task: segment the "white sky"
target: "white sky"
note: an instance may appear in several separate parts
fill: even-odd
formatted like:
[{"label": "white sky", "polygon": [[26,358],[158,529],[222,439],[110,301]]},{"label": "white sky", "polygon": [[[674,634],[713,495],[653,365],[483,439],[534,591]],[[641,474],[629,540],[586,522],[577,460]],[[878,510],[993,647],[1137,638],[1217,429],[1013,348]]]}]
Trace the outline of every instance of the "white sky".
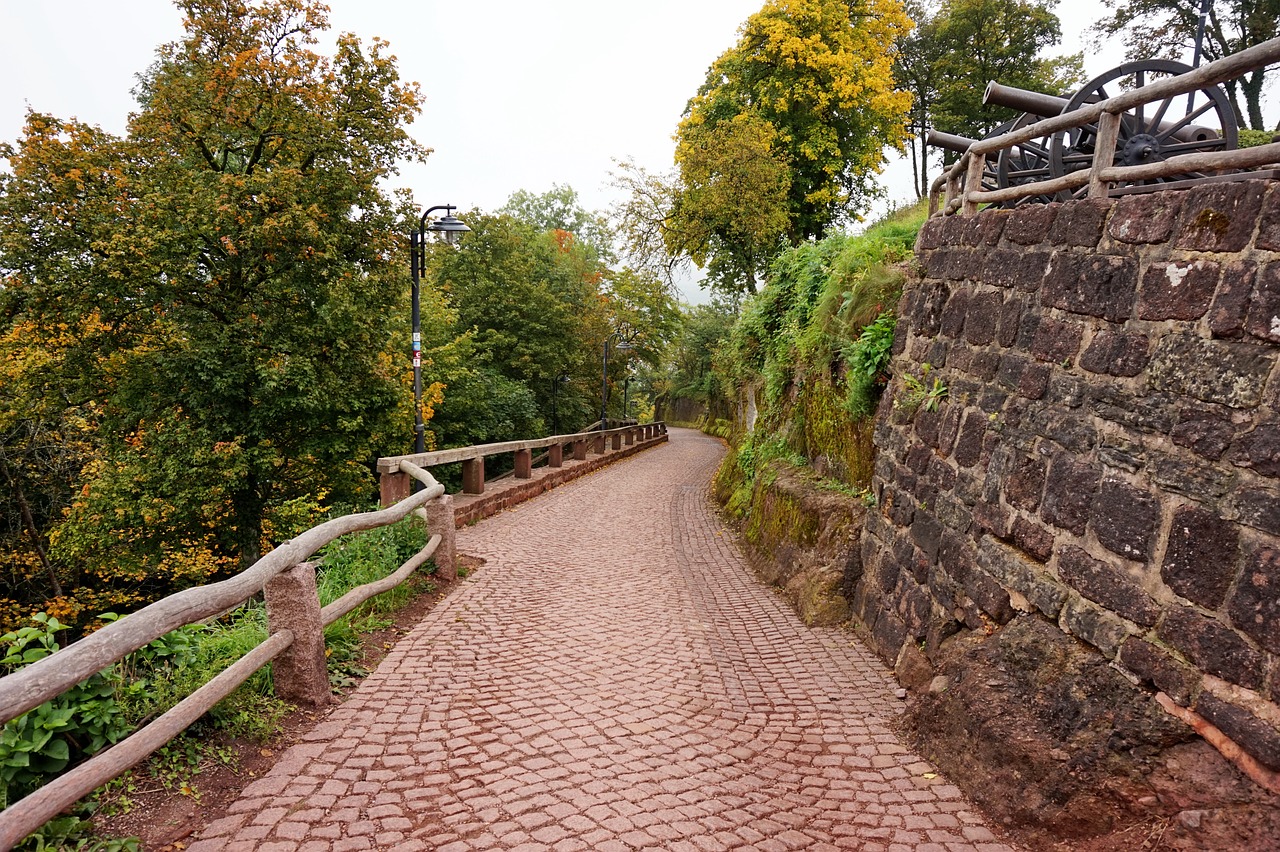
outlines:
[{"label": "white sky", "polygon": [[[571,184],[588,209],[606,210],[616,197],[607,180],[614,161],[630,157],[651,171],[671,167],[674,129],[687,100],[694,94],[711,62],[736,43],[738,28],[765,0],[329,0],[333,32],[350,31],[365,40],[378,36],[390,41],[403,78],[421,82],[427,105],[410,132],[434,151],[425,165],[407,166],[393,185],[409,187],[421,206],[450,203],[463,208],[496,209],[517,189],[544,192],[556,184]],[[133,103],[134,75],[148,66],[158,45],[181,38],[181,15],[168,0],[0,0],[0,140],[17,140],[27,106],[63,118],[73,117],[121,134]],[[1081,43],[1080,34],[1102,10],[1100,0],[1070,0],[1059,7],[1065,39],[1058,52],[1085,50],[1086,73],[1094,76],[1124,61],[1119,44],[1096,51]],[[912,200],[910,166],[904,161],[888,168],[882,178],[890,200]]]}]

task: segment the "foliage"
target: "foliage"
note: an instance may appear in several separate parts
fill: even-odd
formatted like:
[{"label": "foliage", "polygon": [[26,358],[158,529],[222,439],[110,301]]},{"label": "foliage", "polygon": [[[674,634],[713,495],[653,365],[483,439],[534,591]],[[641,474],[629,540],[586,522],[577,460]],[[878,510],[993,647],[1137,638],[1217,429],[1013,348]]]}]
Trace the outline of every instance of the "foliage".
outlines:
[{"label": "foliage", "polygon": [[1242,128],[1238,130],[1238,147],[1242,148],[1255,147],[1263,145],[1270,144],[1276,133],[1264,130],[1255,130]]},{"label": "foliage", "polygon": [[[729,305],[714,300],[711,304],[684,306],[680,334],[671,347],[667,363],[665,417],[669,420],[675,412],[695,411],[699,414],[709,414],[712,418],[726,414],[730,394],[715,366],[716,353],[734,325],[737,312]],[[683,406],[680,401],[689,401]]]},{"label": "foliage", "polygon": [[[1199,16],[1199,4],[1182,0],[1103,0],[1110,14],[1097,22],[1091,29],[1100,36],[1122,35],[1131,59],[1165,58],[1182,59],[1194,48]],[[1220,0],[1211,5],[1202,48],[1205,60],[1213,61],[1280,36],[1280,0]],[[1258,68],[1238,78],[1224,82],[1239,125],[1260,131],[1267,129],[1262,112],[1262,98],[1267,89],[1265,82],[1268,74],[1276,71],[1274,65]],[[1240,107],[1239,95],[1244,94],[1244,109]]]},{"label": "foliage", "polygon": [[848,387],[846,406],[850,414],[856,417],[867,417],[873,415],[881,392],[887,383],[889,362],[891,358],[896,324],[896,313],[892,310],[886,310],[870,324],[864,327],[856,341],[848,348],[847,361],[849,367],[847,383]]},{"label": "foliage", "polygon": [[753,430],[721,468],[716,480],[716,495],[732,510],[747,511],[755,478],[763,469],[761,461],[790,456],[793,463],[810,464],[851,494],[862,496],[873,472],[872,419],[888,376],[898,298],[904,277],[899,265],[907,259],[925,215],[922,205],[873,226],[860,236],[834,236],[787,250],[774,262],[767,287],[747,302],[726,338],[715,348],[714,375],[735,402],[750,396],[757,400],[760,411]]},{"label": "foliage", "polygon": [[140,852],[141,846],[137,838],[103,838],[95,835],[92,823],[74,814],[55,818],[14,848],[19,852]]},{"label": "foliage", "polygon": [[948,397],[949,391],[939,377],[934,377],[932,384],[928,380],[932,366],[927,362],[921,364],[921,375],[918,377],[909,373],[903,375],[903,391],[894,402],[894,409],[909,417],[913,416],[921,407],[930,412],[936,411],[941,401]]},{"label": "foliage", "polygon": [[273,509],[300,497],[364,498],[371,485],[362,462],[375,453],[401,390],[388,353],[387,317],[399,300],[403,269],[394,260],[400,208],[380,187],[399,162],[425,154],[404,131],[419,107],[417,86],[401,84],[385,44],[340,36],[332,58],[310,49],[326,26],[324,7],[308,0],[189,0],[183,39],[163,47],[135,90],[140,104],[124,137],[32,112],[18,147],[5,147],[11,170],[0,178],[0,267],[7,271],[0,306],[6,325],[63,323],[80,336],[50,377],[57,399],[100,406],[99,455],[53,545],[53,558],[77,564],[121,592],[121,606],[252,563],[273,541]]},{"label": "foliage", "polygon": [[581,207],[577,192],[569,185],[553,184],[551,189],[539,196],[522,189],[513,193],[504,206],[496,212],[500,215],[506,215],[532,225],[540,231],[562,231],[573,235],[575,240],[589,249],[602,262],[613,262],[612,235],[607,218],[603,214],[587,211]]},{"label": "foliage", "polygon": [[781,152],[779,133],[771,124],[753,113],[741,113],[718,123],[691,123],[682,129],[676,153],[683,186],[675,199],[670,228],[664,233],[668,254],[689,256],[698,266],[706,268],[711,287],[726,293],[757,291],[757,280],[783,245],[783,236],[791,229],[788,208],[791,180],[790,168]]},{"label": "foliage", "polygon": [[909,9],[916,22],[915,30],[899,42],[894,74],[913,94],[911,129],[915,136],[912,153],[917,198],[928,195],[928,160],[934,152],[925,145],[925,133],[929,128],[979,139],[999,123],[1017,117],[1016,111],[981,103],[981,95],[988,81],[1050,93],[1070,93],[1083,81],[1082,55],[1055,57],[1044,55],[1044,50],[1058,43],[1062,34],[1059,20],[1053,10],[1058,0],[943,0],[937,7],[925,0],[915,0]]},{"label": "foliage", "polygon": [[[86,679],[56,698],[5,724],[0,734],[0,806],[6,806],[31,792],[47,779],[124,737],[131,729],[113,695],[121,680],[117,670],[108,669]],[[0,660],[0,674],[7,674],[52,654],[60,648],[55,636],[64,626],[43,612],[34,616],[35,624],[0,636],[6,654]]]}]

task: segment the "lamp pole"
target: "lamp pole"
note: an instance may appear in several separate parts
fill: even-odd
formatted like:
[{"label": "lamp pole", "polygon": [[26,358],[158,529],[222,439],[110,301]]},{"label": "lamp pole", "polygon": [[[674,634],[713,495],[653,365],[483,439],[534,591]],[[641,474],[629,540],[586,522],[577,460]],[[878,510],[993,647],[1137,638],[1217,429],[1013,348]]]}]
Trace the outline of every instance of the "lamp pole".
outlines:
[{"label": "lamp pole", "polygon": [[635,334],[628,326],[624,326],[618,330],[611,333],[605,339],[603,347],[602,394],[600,425],[600,431],[604,431],[606,427],[607,416],[608,382],[607,376],[610,342],[615,339],[619,339],[615,349],[619,351],[626,351],[634,348],[631,341]]},{"label": "lamp pole", "polygon": [[552,434],[555,435],[559,434],[558,410],[557,404],[559,387],[563,384],[570,382],[570,376],[566,373],[562,372],[552,380],[552,388],[553,392],[552,401]]},{"label": "lamp pole", "polygon": [[[449,244],[456,245],[462,234],[472,230],[452,215],[454,205],[437,205],[427,209],[421,216],[418,229],[410,235],[412,356],[415,423],[415,453],[425,453],[425,426],[422,415],[421,346],[420,282],[425,273],[427,232],[440,233]],[[445,216],[428,224],[429,216],[437,210],[445,210]]]}]

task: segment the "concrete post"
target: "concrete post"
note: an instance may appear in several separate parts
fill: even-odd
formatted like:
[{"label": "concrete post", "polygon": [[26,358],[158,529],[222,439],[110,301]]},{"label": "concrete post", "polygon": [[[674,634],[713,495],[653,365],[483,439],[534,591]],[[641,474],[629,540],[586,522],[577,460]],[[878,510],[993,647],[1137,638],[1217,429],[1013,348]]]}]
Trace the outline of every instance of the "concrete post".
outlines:
[{"label": "concrete post", "polygon": [[452,497],[446,494],[426,504],[425,510],[428,535],[440,534],[441,541],[433,557],[437,568],[437,572],[442,580],[456,580],[457,572],[456,524]]},{"label": "concrete post", "polygon": [[527,449],[514,451],[514,477],[518,479],[528,479],[532,478],[532,455],[531,450]]},{"label": "concrete post", "polygon": [[264,588],[269,635],[288,629],[294,634],[293,642],[273,664],[273,678],[277,697],[294,704],[315,708],[327,706],[331,698],[326,663],[324,639],[314,566],[310,563],[302,563],[280,573],[266,583]]},{"label": "concrete post", "polygon": [[462,462],[463,486],[463,492],[469,494],[484,494],[484,461],[483,456],[471,459],[467,459]]},{"label": "concrete post", "polygon": [[563,445],[559,444],[555,444],[548,447],[548,466],[552,468],[558,468],[563,466]]},{"label": "concrete post", "polygon": [[382,473],[380,479],[380,499],[382,508],[388,507],[410,496],[411,490],[410,476],[402,472]]}]

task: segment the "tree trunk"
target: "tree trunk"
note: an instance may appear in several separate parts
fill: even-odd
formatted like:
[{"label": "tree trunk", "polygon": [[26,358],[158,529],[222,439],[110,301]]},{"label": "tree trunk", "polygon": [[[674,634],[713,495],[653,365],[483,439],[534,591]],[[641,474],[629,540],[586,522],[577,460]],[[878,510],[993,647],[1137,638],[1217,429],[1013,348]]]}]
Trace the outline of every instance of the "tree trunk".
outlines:
[{"label": "tree trunk", "polygon": [[1255,130],[1266,130],[1261,108],[1261,100],[1262,86],[1266,69],[1260,68],[1241,78],[1240,84],[1245,96],[1246,106],[1248,113],[1250,127]]},{"label": "tree trunk", "polygon": [[33,547],[41,563],[48,575],[55,598],[62,596],[63,590],[54,567],[42,545],[40,536],[23,489],[17,478],[11,471],[3,457],[0,457],[0,472],[9,483],[19,507],[23,522],[31,539]]}]

